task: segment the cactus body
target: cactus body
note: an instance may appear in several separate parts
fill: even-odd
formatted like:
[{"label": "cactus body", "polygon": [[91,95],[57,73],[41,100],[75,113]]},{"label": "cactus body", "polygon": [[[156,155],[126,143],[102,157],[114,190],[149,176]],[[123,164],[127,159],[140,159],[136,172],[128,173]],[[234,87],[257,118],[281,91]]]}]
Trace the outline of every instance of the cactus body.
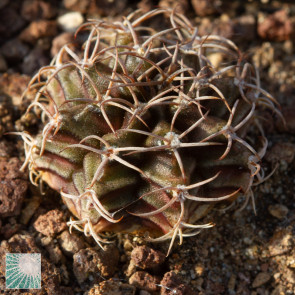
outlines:
[{"label": "cactus body", "polygon": [[[75,52],[70,46],[63,47],[51,66],[43,67],[28,86],[40,89],[29,109],[41,107],[45,121],[43,130],[36,138],[24,133],[26,156],[24,165],[29,164],[32,181],[40,179],[59,192],[69,209],[75,217],[69,224],[93,236],[100,245],[105,241],[99,234],[103,232],[129,232],[144,235],[148,232],[148,239],[155,241],[171,239],[170,249],[176,236],[192,236],[213,224],[195,224],[217,204],[229,204],[242,195],[250,197],[253,182],[263,179],[260,161],[264,154],[267,142],[264,136],[249,142],[245,139],[249,129],[259,126],[257,112],[260,106],[270,108],[276,111],[274,99],[260,87],[259,78],[253,66],[243,60],[236,45],[229,40],[216,36],[199,37],[196,30],[184,16],[173,11],[157,9],[143,15],[136,11],[122,22],[110,23],[94,21],[85,24],[78,30],[89,30],[89,37],[80,53]],[[151,18],[165,18],[164,30],[160,31],[147,26]],[[210,61],[211,54],[220,52],[223,57],[222,65],[213,66]],[[68,55],[68,62],[64,62],[64,55]]]}]

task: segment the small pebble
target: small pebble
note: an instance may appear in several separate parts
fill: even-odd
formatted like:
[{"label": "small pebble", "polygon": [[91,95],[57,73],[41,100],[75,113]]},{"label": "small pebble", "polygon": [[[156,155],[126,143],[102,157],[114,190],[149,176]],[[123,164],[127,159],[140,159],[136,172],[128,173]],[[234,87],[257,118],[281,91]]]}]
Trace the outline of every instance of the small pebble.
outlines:
[{"label": "small pebble", "polygon": [[217,12],[218,1],[214,0],[192,0],[191,2],[196,14],[200,16],[206,16],[211,15]]},{"label": "small pebble", "polygon": [[53,236],[63,231],[67,226],[65,220],[64,222],[64,217],[63,212],[57,209],[49,211],[47,213],[39,216],[34,223],[34,228],[38,231],[47,236]]},{"label": "small pebble", "polygon": [[2,55],[6,58],[6,60],[12,63],[15,63],[21,61],[30,51],[29,47],[18,39],[16,38],[14,39],[12,39],[7,42],[1,47],[1,51]]},{"label": "small pebble", "polygon": [[22,224],[27,225],[31,218],[34,214],[42,201],[40,196],[36,195],[38,196],[34,196],[29,199],[27,204],[25,208],[23,209],[21,214],[20,221]]},{"label": "small pebble", "polygon": [[[21,17],[15,8],[16,7],[10,7],[10,5],[7,5],[7,6],[0,10],[0,41],[5,41],[12,38],[17,35],[22,28],[26,26],[26,21]],[[13,1],[9,0],[9,3],[12,3],[16,1]],[[0,6],[1,6],[2,2],[1,0],[0,2]]]},{"label": "small pebble", "polygon": [[8,68],[7,65],[6,61],[2,54],[0,54],[0,72],[6,72]]},{"label": "small pebble", "polygon": [[48,1],[48,2],[37,0],[24,0],[22,6],[21,11],[21,15],[25,20],[30,21],[36,20],[39,19],[49,19],[55,17],[57,12],[57,7],[52,4]]},{"label": "small pebble", "polygon": [[194,294],[190,287],[189,286],[184,284],[176,273],[172,271],[170,271],[165,274],[161,282],[160,281],[161,289],[161,295],[173,295],[171,294],[183,295]]},{"label": "small pebble", "polygon": [[265,272],[260,272],[255,278],[252,284],[253,289],[254,288],[257,288],[263,285],[271,279],[271,275],[269,273]]},{"label": "small pebble", "polygon": [[30,24],[25,30],[24,29],[20,35],[20,38],[22,41],[34,44],[38,41],[38,39],[46,37],[54,37],[57,33],[57,26],[56,21],[52,20],[38,20],[30,23]]},{"label": "small pebble", "polygon": [[146,246],[140,246],[134,248],[131,254],[131,261],[137,266],[143,269],[152,268],[154,268],[160,265],[164,262],[165,258],[165,256],[162,252],[154,250]]},{"label": "small pebble", "polygon": [[273,216],[281,220],[285,218],[289,211],[289,209],[285,206],[281,204],[276,204],[274,205],[270,205],[268,208],[269,213]]},{"label": "small pebble", "polygon": [[73,267],[74,273],[77,279],[80,284],[86,280],[91,275],[97,278],[104,278],[109,277],[113,275],[116,269],[119,259],[119,252],[117,248],[113,245],[107,245],[104,250],[101,249],[97,251],[91,248],[81,249],[78,253],[74,254],[73,258],[74,262],[73,263]]},{"label": "small pebble", "polygon": [[82,24],[84,20],[83,15],[79,12],[70,12],[60,16],[57,20],[58,24],[62,29],[63,31],[70,32],[75,32],[78,27]]},{"label": "small pebble", "polygon": [[175,11],[182,14],[186,14],[189,7],[189,3],[188,0],[176,0],[178,1],[172,0],[160,0],[159,4],[158,4],[160,8],[170,8],[175,9]]},{"label": "small pebble", "polygon": [[159,280],[154,276],[153,276],[146,272],[142,271],[137,271],[131,276],[128,283],[140,289],[143,289],[150,292],[156,292],[158,289]]},{"label": "small pebble", "polygon": [[86,295],[108,295],[106,294],[113,295],[135,295],[136,289],[134,286],[124,283],[118,280],[114,280],[110,279],[102,282],[98,285],[94,285],[89,291]]},{"label": "small pebble", "polygon": [[276,143],[267,154],[266,157],[267,161],[272,162],[270,163],[276,164],[277,162],[281,162],[283,161],[287,163],[287,164],[291,164],[293,162],[295,155],[295,146],[293,143],[287,142],[278,142],[280,143]]},{"label": "small pebble", "polygon": [[237,276],[234,274],[232,274],[229,280],[228,285],[228,290],[233,291],[235,290],[236,280]]},{"label": "small pebble", "polygon": [[285,229],[284,230],[280,230],[276,231],[272,238],[270,239],[268,247],[269,252],[271,256],[275,256],[285,254],[283,253],[289,252],[292,248],[292,234],[289,230]]},{"label": "small pebble", "polygon": [[66,255],[71,256],[73,255],[85,247],[84,242],[81,238],[74,233],[70,234],[68,230],[65,230],[60,236],[58,240],[60,245],[62,249]]},{"label": "small pebble", "polygon": [[81,13],[86,13],[89,6],[92,0],[63,0],[63,4],[66,9],[74,11],[77,11]]},{"label": "small pebble", "polygon": [[263,16],[258,18],[258,33],[261,38],[273,41],[282,41],[289,40],[294,33],[295,28],[295,24],[294,19],[290,18],[286,10],[282,9],[264,18]]}]

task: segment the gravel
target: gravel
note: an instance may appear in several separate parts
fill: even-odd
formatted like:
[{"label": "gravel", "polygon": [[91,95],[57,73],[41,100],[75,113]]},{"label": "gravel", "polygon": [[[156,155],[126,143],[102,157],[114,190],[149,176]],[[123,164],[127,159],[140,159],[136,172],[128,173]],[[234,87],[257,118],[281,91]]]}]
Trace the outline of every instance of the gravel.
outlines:
[{"label": "gravel", "polygon": [[[170,1],[166,0],[116,1],[65,0],[61,1],[26,0],[0,1],[0,227],[0,294],[22,294],[17,291],[5,290],[5,253],[42,253],[42,290],[30,290],[30,294],[125,295],[172,294],[215,294],[268,295],[295,294],[295,204],[294,200],[295,180],[295,49],[294,44],[295,4],[291,1],[263,0],[248,1],[204,0]],[[27,128],[37,133],[39,121],[38,115],[24,116],[29,101],[22,98],[22,94],[32,77],[40,67],[47,64],[63,45],[73,41],[78,48],[83,40],[75,40],[72,32],[82,21],[91,18],[119,18],[137,8],[150,9],[175,5],[176,1],[180,5],[175,8],[186,12],[187,16],[198,26],[201,35],[218,33],[235,41],[244,55],[259,68],[262,86],[275,96],[280,104],[285,123],[278,115],[266,111],[262,114],[265,120],[263,125],[270,147],[262,164],[267,174],[274,173],[267,181],[259,185],[254,191],[257,215],[249,203],[243,211],[232,210],[217,212],[206,217],[208,222],[216,223],[215,227],[202,232],[198,236],[184,239],[183,245],[175,244],[169,257],[165,257],[169,243],[147,244],[143,239],[122,234],[112,239],[113,243],[103,252],[94,242],[75,229],[70,235],[66,222],[70,216],[59,195],[45,186],[45,195],[41,195],[39,189],[28,182],[28,172],[22,173],[18,171],[24,160],[23,145],[19,137],[4,134],[9,131],[21,131]],[[217,53],[211,57],[215,64],[223,61]],[[26,94],[34,98],[34,90]]]}]

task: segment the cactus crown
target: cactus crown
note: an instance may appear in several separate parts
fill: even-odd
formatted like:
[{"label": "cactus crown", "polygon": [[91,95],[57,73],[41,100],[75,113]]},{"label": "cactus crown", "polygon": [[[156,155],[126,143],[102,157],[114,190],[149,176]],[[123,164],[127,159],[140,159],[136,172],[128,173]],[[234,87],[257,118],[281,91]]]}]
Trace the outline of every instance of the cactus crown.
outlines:
[{"label": "cactus crown", "polygon": [[[42,132],[35,137],[22,132],[27,160],[22,167],[29,166],[31,181],[36,184],[40,179],[60,193],[64,201],[76,219],[69,222],[70,227],[74,227],[93,237],[100,246],[106,241],[100,233],[108,231],[118,232],[123,231],[144,235],[148,233],[147,239],[153,241],[171,240],[169,252],[176,237],[181,238],[198,234],[202,229],[211,227],[213,223],[195,224],[212,208],[218,203],[231,203],[240,195],[253,198],[251,186],[265,178],[260,163],[268,142],[262,135],[260,141],[249,141],[245,139],[250,127],[260,127],[257,115],[259,107],[267,107],[277,112],[274,98],[260,87],[259,76],[254,67],[245,61],[234,43],[222,37],[213,35],[201,37],[186,17],[172,10],[157,9],[144,14],[136,11],[120,22],[88,21],[77,30],[89,30],[89,36],[80,52],[76,52],[70,45],[64,46],[50,66],[44,67],[34,76],[28,88],[38,88],[38,93],[28,109],[41,108],[44,125]],[[159,31],[147,25],[152,17],[162,21],[163,30]],[[222,63],[213,65],[211,58],[216,52],[222,54]]]}]

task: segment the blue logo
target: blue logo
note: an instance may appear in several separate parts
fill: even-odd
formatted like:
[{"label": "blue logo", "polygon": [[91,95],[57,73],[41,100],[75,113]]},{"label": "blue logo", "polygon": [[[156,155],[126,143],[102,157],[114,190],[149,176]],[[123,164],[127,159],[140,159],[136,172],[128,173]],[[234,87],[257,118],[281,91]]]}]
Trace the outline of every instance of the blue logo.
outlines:
[{"label": "blue logo", "polygon": [[6,253],[6,288],[11,289],[41,289],[41,253]]}]

